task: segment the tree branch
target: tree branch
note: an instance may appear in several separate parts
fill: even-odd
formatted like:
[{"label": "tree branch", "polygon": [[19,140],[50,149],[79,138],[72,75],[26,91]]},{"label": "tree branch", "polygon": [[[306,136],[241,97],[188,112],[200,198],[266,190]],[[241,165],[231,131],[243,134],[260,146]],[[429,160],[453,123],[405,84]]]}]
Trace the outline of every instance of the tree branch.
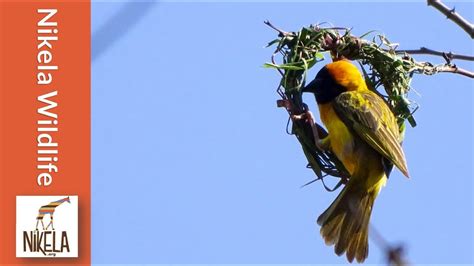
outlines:
[{"label": "tree branch", "polygon": [[470,61],[474,61],[474,56],[465,55],[459,54],[455,54],[451,52],[445,53],[447,52],[442,52],[429,49],[425,47],[421,47],[420,49],[404,50],[396,50],[395,53],[398,54],[402,54],[406,53],[411,55],[418,54],[423,54],[439,56],[443,57],[446,61],[446,64],[441,66],[434,66],[426,65],[432,70],[427,71],[432,74],[444,72],[447,73],[453,73],[462,75],[467,77],[474,78],[474,72],[465,69],[459,68],[455,65],[451,65],[451,61],[455,59],[462,60]]},{"label": "tree branch", "polygon": [[455,12],[455,8],[451,9],[439,0],[427,0],[427,2],[428,6],[432,6],[446,16],[447,16],[447,18],[451,20],[459,26],[474,39],[474,25],[462,17],[459,13]]},{"label": "tree branch", "polygon": [[425,47],[421,47],[420,49],[400,50],[398,50],[394,51],[398,54],[406,53],[411,54],[425,54],[439,56],[443,57],[446,59],[452,60],[454,59],[470,61],[474,61],[474,56],[465,55],[459,54],[455,54],[451,52],[445,53],[447,52],[442,52],[430,49]]},{"label": "tree branch", "polygon": [[474,72],[469,71],[458,67],[454,65],[442,65],[444,66],[436,67],[437,72],[455,73],[458,74],[463,75],[467,77],[474,78]]}]

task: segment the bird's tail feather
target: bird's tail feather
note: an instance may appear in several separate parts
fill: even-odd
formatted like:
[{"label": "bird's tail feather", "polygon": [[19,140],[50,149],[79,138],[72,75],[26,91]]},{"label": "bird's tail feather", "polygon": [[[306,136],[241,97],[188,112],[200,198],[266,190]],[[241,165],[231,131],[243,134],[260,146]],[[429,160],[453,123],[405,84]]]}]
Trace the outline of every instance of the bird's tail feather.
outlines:
[{"label": "bird's tail feather", "polygon": [[380,189],[379,184],[373,189],[368,191],[351,185],[349,182],[328,209],[319,216],[317,223],[322,226],[320,231],[327,245],[335,245],[335,253],[339,256],[346,252],[347,259],[351,262],[356,258],[357,262],[361,263],[368,257],[368,229],[370,217],[374,201]]}]

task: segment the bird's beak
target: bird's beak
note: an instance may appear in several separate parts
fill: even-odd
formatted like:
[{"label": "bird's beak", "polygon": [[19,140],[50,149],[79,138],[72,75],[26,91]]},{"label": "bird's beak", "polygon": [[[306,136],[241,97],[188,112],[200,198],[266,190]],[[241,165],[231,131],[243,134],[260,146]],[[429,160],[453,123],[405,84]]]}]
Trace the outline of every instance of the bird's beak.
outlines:
[{"label": "bird's beak", "polygon": [[316,93],[317,89],[321,86],[322,80],[322,79],[315,78],[315,79],[305,86],[302,90],[303,94],[305,92],[309,92],[317,94]]}]

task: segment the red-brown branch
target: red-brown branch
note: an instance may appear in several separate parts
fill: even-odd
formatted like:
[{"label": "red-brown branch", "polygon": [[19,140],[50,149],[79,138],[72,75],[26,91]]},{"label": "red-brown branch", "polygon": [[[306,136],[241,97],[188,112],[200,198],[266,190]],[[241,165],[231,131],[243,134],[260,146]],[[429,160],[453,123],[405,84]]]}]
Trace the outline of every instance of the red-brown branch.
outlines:
[{"label": "red-brown branch", "polygon": [[461,16],[459,13],[455,12],[455,8],[451,9],[439,0],[427,0],[427,5],[432,6],[443,14],[449,19],[455,23],[460,27],[474,39],[474,25]]}]

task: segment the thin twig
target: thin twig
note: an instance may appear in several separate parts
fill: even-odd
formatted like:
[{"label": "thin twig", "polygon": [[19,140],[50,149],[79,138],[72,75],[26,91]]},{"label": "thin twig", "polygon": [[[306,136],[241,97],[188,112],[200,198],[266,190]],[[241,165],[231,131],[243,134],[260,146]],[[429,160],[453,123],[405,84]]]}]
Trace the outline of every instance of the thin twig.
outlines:
[{"label": "thin twig", "polygon": [[470,61],[474,61],[474,56],[465,55],[459,54],[455,54],[451,52],[442,52],[430,49],[425,47],[421,47],[420,49],[399,50],[394,51],[398,54],[401,54],[406,53],[414,55],[415,54],[423,54],[439,56],[444,57],[446,56],[452,60],[454,59]]},{"label": "thin twig", "polygon": [[286,36],[291,33],[289,33],[278,28],[273,25],[270,21],[266,20],[265,19],[264,24],[265,24],[272,28],[273,29],[279,32],[281,36]]},{"label": "thin twig", "polygon": [[466,76],[467,77],[474,78],[474,72],[469,71],[461,68],[459,68],[454,65],[453,66],[449,65],[445,65],[437,68],[437,72],[454,73],[455,73]]},{"label": "thin twig", "polygon": [[399,266],[405,266],[409,265],[409,264],[404,257],[404,247],[401,245],[392,245],[388,243],[382,235],[373,225],[374,224],[370,224],[370,233],[369,235],[374,243],[381,249],[385,251],[387,261],[388,265]]},{"label": "thin twig", "polygon": [[474,39],[474,25],[461,16],[459,13],[455,12],[455,8],[451,9],[439,0],[427,0],[427,5],[432,6],[446,16],[447,16],[447,18],[451,20],[459,26]]}]

